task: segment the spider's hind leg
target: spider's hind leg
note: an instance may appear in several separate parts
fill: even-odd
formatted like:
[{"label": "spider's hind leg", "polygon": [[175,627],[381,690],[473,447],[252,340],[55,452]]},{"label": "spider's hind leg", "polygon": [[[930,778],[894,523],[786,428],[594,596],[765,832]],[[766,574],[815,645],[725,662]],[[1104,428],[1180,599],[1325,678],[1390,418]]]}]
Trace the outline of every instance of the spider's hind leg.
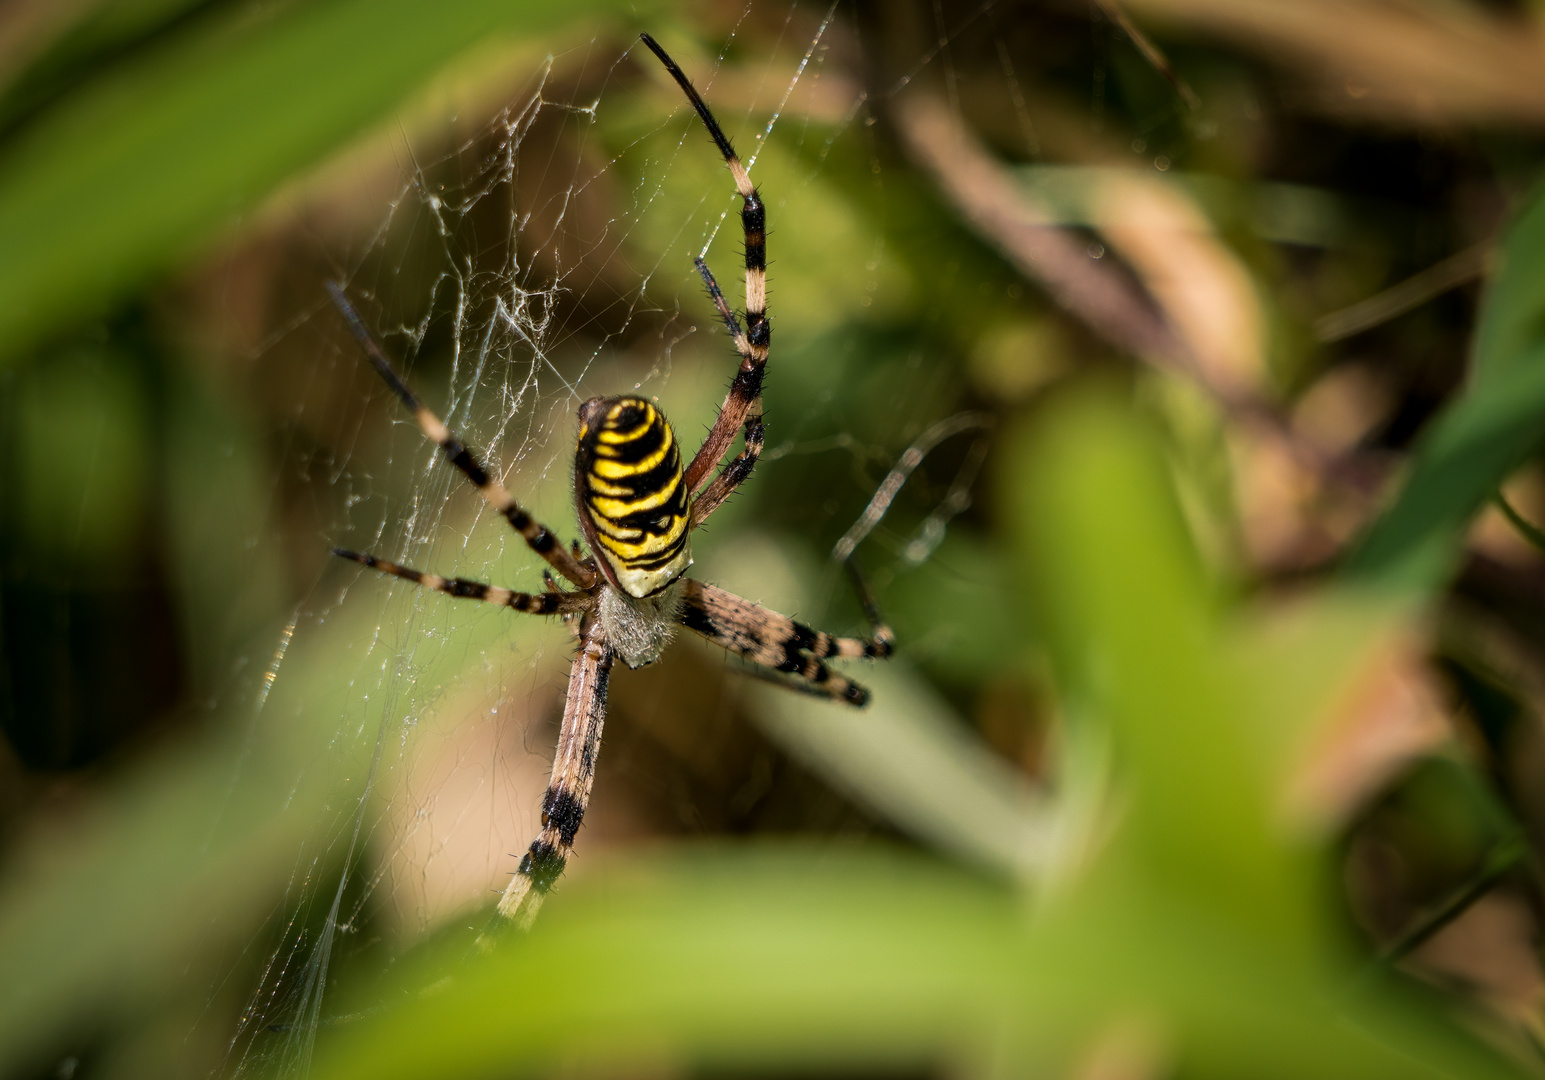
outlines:
[{"label": "spider's hind leg", "polygon": [[586,626],[580,651],[572,665],[559,739],[549,784],[542,801],[542,830],[526,851],[498,906],[499,914],[516,921],[522,928],[529,928],[544,899],[564,870],[590,798],[605,714],[610,670],[614,657],[601,622],[595,619]]},{"label": "spider's hind leg", "polygon": [[894,650],[894,633],[883,617],[873,593],[855,560],[851,556],[842,563],[848,574],[867,621],[872,629],[869,639],[855,638],[835,638],[831,639],[838,650],[830,654],[817,654],[840,656],[866,656],[876,658],[888,658]]},{"label": "spider's hind leg", "polygon": [[827,698],[860,708],[868,705],[870,693],[867,688],[831,670],[818,660],[811,657],[799,657],[765,674],[769,681],[819,697]]},{"label": "spider's hind leg", "polygon": [[822,661],[827,658],[886,658],[892,653],[889,629],[879,622],[875,638],[835,637],[705,582],[689,579],[685,583],[680,623],[725,649],[767,669],[775,681],[797,680],[799,689],[856,706],[868,704],[868,690],[832,671]]}]

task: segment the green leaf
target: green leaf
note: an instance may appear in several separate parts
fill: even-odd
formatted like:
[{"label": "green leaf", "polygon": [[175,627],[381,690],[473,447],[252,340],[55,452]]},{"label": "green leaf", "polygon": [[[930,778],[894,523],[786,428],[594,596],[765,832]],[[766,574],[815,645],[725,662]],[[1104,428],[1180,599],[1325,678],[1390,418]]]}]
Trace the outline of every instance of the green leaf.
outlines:
[{"label": "green leaf", "polygon": [[1157,878],[1257,923],[1301,924],[1303,899],[1292,882],[1270,816],[1266,763],[1241,720],[1241,702],[1217,653],[1223,623],[1176,506],[1154,434],[1105,393],[1085,391],[1059,403],[1032,434],[1017,439],[1007,451],[1016,466],[1005,475],[1029,477],[1005,493],[1024,552],[1031,558],[1023,569],[1033,598],[1042,606],[1066,699],[1076,715],[1110,725],[1120,749],[1132,803],[1127,830],[1133,852]]},{"label": "green leaf", "polygon": [[507,934],[491,952],[473,947],[474,930],[453,936],[342,1007],[366,1018],[321,1031],[313,1077],[412,1077],[542,1072],[556,1063],[636,1068],[642,1060],[792,1067],[839,1063],[904,1065],[950,1060],[1004,1026],[1029,970],[1013,898],[934,863],[847,845],[776,850],[707,850],[692,858],[666,852],[648,860],[614,861],[559,888],[529,937]]},{"label": "green leaf", "polygon": [[291,176],[316,163],[373,123],[379,123],[447,63],[493,32],[532,34],[625,5],[618,0],[586,0],[562,5],[504,0],[451,0],[431,6],[409,0],[334,0],[289,6],[270,21],[255,19],[246,7],[222,20],[198,26],[92,80],[37,118],[0,155],[0,359],[13,359],[69,320],[100,312],[175,265]]},{"label": "green leaf", "polygon": [[15,71],[0,62],[0,68],[8,78],[0,97],[0,126],[8,127],[47,104],[50,98],[67,92],[89,66],[111,64],[145,41],[209,6],[208,0],[87,0],[77,4],[61,5],[60,19],[43,28],[34,26],[28,36],[32,55],[5,57],[18,66]]},{"label": "green leaf", "polygon": [[1150,1023],[1180,1075],[1379,1078],[1514,1077],[1518,1072],[1436,1014],[1397,998],[1349,998],[1345,987],[1230,935],[1197,911],[1153,909],[1147,892],[1075,896],[1054,910],[1036,910],[934,862],[840,844],[652,853],[648,859],[613,860],[566,880],[529,936],[460,927],[334,1002],[342,1021],[319,1028],[312,1077],[394,1078],[638,1071],[639,1063],[678,1071],[711,1068],[769,1071],[973,1071],[991,1061],[1002,1075],[1037,1075],[1048,1063],[1082,1055],[1114,1026],[1135,1019]]},{"label": "green leaf", "polygon": [[1507,477],[1538,447],[1545,434],[1545,248],[1545,196],[1537,196],[1512,227],[1503,247],[1500,270],[1490,289],[1479,333],[1469,387],[1434,420],[1420,443],[1409,474],[1392,504],[1375,522],[1347,563],[1350,578],[1382,588],[1424,591],[1440,586],[1452,570],[1467,524]]},{"label": "green leaf", "polygon": [[[0,970],[30,974],[0,982],[0,1073],[9,1074],[70,1035],[80,1016],[111,1026],[133,1027],[191,984],[217,983],[230,975],[230,954],[258,939],[264,921],[299,904],[314,889],[324,896],[337,887],[352,825],[376,812],[367,799],[422,739],[444,739],[431,723],[413,721],[490,654],[533,654],[563,631],[537,620],[488,619],[450,600],[422,608],[423,596],[412,589],[382,590],[380,581],[335,560],[327,593],[358,577],[359,586],[331,616],[272,630],[269,651],[255,654],[275,675],[270,693],[254,701],[232,691],[225,706],[205,720],[209,736],[153,759],[110,783],[64,819],[28,831],[15,841],[0,880]],[[191,556],[205,563],[185,572],[209,580],[226,548],[205,514],[178,523]],[[178,481],[218,476],[235,505],[261,505],[263,493],[241,484],[262,482],[240,463],[219,473],[207,464]],[[434,631],[412,653],[378,641],[380,627],[413,625]],[[401,752],[372,765],[383,744]],[[189,435],[184,418],[172,421],[173,435]],[[333,946],[329,931],[315,947],[320,956]],[[234,559],[221,566],[228,579]]]},{"label": "green leaf", "polygon": [[[901,656],[882,662],[840,663],[841,671],[869,689],[871,700],[863,710],[748,679],[744,692],[751,717],[767,736],[833,785],[904,832],[953,858],[1007,877],[1028,879],[1045,870],[1057,827],[1043,794],[978,738],[957,711]],[[707,580],[723,583],[779,611],[799,613],[807,619],[822,607],[811,584],[835,577],[837,589],[848,590],[847,581],[816,562],[799,560],[791,544],[774,544],[757,532],[725,537],[699,570]],[[709,663],[722,663],[723,651],[701,644]],[[816,618],[816,623],[839,633],[849,630]]]}]

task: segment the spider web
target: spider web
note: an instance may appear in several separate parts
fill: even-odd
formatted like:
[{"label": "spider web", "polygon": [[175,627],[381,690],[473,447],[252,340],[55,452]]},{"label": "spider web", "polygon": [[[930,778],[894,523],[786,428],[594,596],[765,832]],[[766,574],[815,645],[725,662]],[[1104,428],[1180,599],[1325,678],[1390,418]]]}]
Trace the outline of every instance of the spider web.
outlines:
[{"label": "spider web", "polygon": [[[421,398],[496,470],[521,503],[565,540],[576,536],[567,493],[574,411],[589,395],[628,392],[660,397],[689,450],[710,421],[736,363],[692,268],[693,256],[707,257],[732,299],[740,294],[740,240],[733,187],[699,122],[640,48],[601,38],[544,60],[489,118],[463,103],[422,132],[400,129],[390,141],[394,181],[372,209],[352,209],[354,219],[378,217],[341,243],[313,221],[306,242],[327,278],[339,282]],[[253,986],[225,1055],[231,1075],[304,1075],[319,1028],[351,1019],[329,1004],[336,977],[472,913],[482,918],[536,830],[572,643],[561,625],[433,595],[340,562],[301,558],[318,570],[261,668],[251,739],[261,739],[277,708],[331,725],[298,787],[315,780],[334,792],[263,931],[217,993]],[[260,349],[259,362],[311,366],[308,376],[281,381],[306,388],[287,433],[288,498],[309,504],[295,546],[339,544],[426,570],[539,591],[544,564],[482,503],[381,386],[329,308],[320,284],[301,314]],[[835,5],[812,9],[747,6],[722,33],[717,55],[668,41],[766,190],[773,226],[808,207],[830,214],[821,171],[834,146],[869,155],[863,95],[835,93],[846,113],[810,118],[831,40],[844,30]],[[764,460],[836,453],[880,477],[894,449],[824,420],[776,428]],[[582,845],[588,854],[640,830],[605,797],[593,804]],[[873,256],[852,275],[852,305],[868,306],[884,279],[882,241],[868,239]],[[303,667],[321,657],[333,683],[324,706]],[[774,265],[773,321],[798,288]],[[716,565],[713,535],[696,546],[699,568]],[[824,596],[841,587],[828,573]]]}]

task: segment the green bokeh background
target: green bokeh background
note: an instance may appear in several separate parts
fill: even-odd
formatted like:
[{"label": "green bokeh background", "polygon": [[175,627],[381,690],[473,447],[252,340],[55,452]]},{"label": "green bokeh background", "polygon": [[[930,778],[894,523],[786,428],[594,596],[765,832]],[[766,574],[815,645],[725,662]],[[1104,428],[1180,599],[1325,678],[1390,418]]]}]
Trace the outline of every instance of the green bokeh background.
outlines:
[{"label": "green bokeh background", "polygon": [[[36,19],[0,69],[0,428],[5,843],[0,896],[0,1072],[7,1076],[484,1076],[573,1071],[626,1075],[1513,1076],[1541,1071],[1535,1028],[1465,987],[1424,982],[1382,953],[1435,902],[1483,878],[1538,892],[1532,805],[1460,737],[1390,779],[1371,809],[1310,829],[1282,809],[1305,749],[1381,650],[1416,633],[1456,687],[1453,710],[1484,733],[1531,721],[1529,692],[1497,674],[1452,617],[1476,514],[1538,450],[1545,411],[1545,208],[1532,197],[1540,140],[1501,121],[1443,134],[1305,114],[1283,75],[1240,49],[1169,26],[1161,40],[1204,104],[1198,115],[1104,16],[1052,4],[949,15],[943,51],[930,5],[839,5],[805,84],[766,142],[757,141],[828,9],[754,4],[742,20],[709,4],[100,1]],[[658,396],[687,440],[709,422],[733,362],[696,285],[690,260],[731,200],[723,171],[671,87],[627,49],[641,28],[720,84],[708,90],[770,203],[775,351],[766,395],[770,454],[694,548],[701,576],[846,633],[862,622],[827,555],[899,454],[931,424],[970,409],[993,422],[932,454],[861,553],[902,646],[895,663],[853,672],[875,695],[862,714],[749,680],[693,644],[654,674],[620,677],[597,798],[626,789],[634,806],[689,802],[691,825],[640,824],[636,845],[612,839],[555,893],[528,935],[495,925],[491,902],[409,928],[391,919],[384,778],[436,733],[436,709],[466,686],[551,704],[567,657],[564,633],[362,578],[325,557],[332,542],[534,588],[535,561],[476,511],[362,369],[321,288],[341,279],[430,400],[513,467],[507,482],[564,533],[572,396],[635,389]],[[1113,352],[974,234],[898,147],[888,109],[911,81],[943,90],[1031,191],[1068,183],[1086,140],[1118,146],[1146,176],[1173,169],[1250,272],[1268,323],[1273,396],[1286,407],[1349,357],[1382,367],[1400,407],[1375,448],[1401,462],[1369,524],[1334,559],[1274,578],[1240,551],[1223,414],[1175,377]],[[1502,234],[1490,282],[1419,308],[1350,347],[1315,343],[1310,324],[1470,242],[1478,189]],[[1401,925],[1376,928],[1343,882],[1348,850],[1372,828],[1398,830],[1409,875],[1388,887]],[[462,354],[499,296],[559,278],[541,365],[517,344]],[[422,230],[436,181],[468,191],[518,130],[519,181],[443,240]],[[751,746],[657,773],[627,731],[652,709],[706,744]],[[981,440],[987,454],[968,508],[921,564],[905,550]],[[716,779],[754,759],[773,770],[750,810],[710,811]],[[1538,615],[1467,596],[1544,650]],[[739,255],[733,215],[707,252],[726,283]],[[544,106],[532,124],[495,116],[536,87]],[[496,273],[509,245],[531,257],[517,282]],[[522,363],[545,369],[528,397],[516,393]]]}]

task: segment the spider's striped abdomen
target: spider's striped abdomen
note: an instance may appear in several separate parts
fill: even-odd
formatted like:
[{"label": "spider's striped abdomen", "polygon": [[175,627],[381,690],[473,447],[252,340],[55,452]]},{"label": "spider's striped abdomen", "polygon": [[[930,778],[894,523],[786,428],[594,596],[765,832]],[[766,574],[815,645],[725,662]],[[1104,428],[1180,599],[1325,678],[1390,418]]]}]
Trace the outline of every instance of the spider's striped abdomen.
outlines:
[{"label": "spider's striped abdomen", "polygon": [[579,520],[609,582],[635,599],[654,594],[681,575],[691,562],[687,541],[688,500],[678,444],[668,421],[652,403],[637,397],[593,398],[581,407],[575,473],[576,498]]}]

